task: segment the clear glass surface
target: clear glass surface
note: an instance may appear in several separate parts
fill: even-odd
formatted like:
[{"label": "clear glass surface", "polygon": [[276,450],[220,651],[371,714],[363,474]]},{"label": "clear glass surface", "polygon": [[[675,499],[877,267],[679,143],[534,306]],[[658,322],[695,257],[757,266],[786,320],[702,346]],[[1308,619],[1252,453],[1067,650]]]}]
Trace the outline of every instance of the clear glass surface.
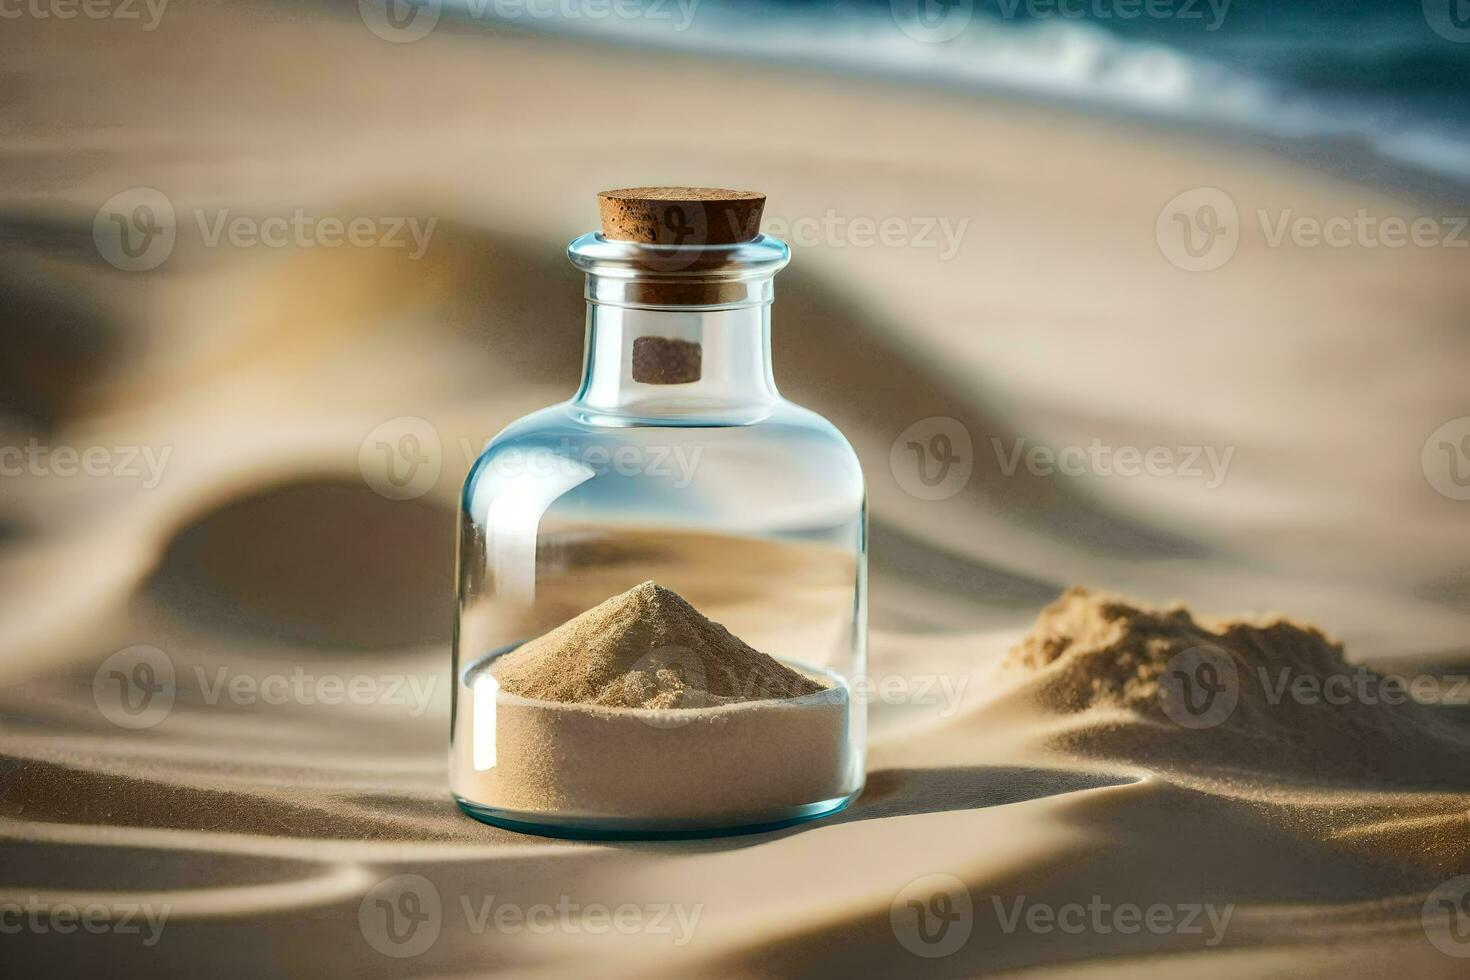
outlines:
[{"label": "clear glass surface", "polygon": [[[656,276],[686,284],[719,280],[718,303],[657,308],[639,303],[636,248],[590,236],[572,246],[573,261],[588,271],[589,312],[584,377],[577,395],[510,424],[490,442],[469,473],[461,500],[450,783],[463,809],[480,819],[535,832],[600,837],[717,833],[779,825],[839,810],[862,789],[866,714],[849,693],[866,666],[866,497],[858,460],[844,437],[827,420],[780,397],[773,380],[769,352],[770,278],[785,261],[785,247],[767,238]],[[495,658],[648,579],[672,590],[750,645],[816,680],[826,690],[799,698],[729,705],[689,716],[684,709],[605,708],[596,713],[501,692],[492,672]],[[698,380],[677,385],[633,381],[632,346],[642,336],[697,342],[703,355]]]}]

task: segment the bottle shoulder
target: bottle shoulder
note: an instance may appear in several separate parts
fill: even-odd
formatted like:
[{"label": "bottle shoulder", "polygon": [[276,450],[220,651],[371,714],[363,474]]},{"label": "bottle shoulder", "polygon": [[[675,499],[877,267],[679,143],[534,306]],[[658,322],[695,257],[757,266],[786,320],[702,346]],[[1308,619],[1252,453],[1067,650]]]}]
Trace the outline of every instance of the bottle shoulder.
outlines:
[{"label": "bottle shoulder", "polygon": [[612,425],[587,423],[569,401],[546,407],[511,422],[489,441],[466,475],[464,502],[498,496],[513,486],[541,485],[539,492],[596,484],[620,484],[626,491],[659,496],[664,484],[676,489],[741,485],[752,495],[831,493],[859,508],[866,493],[861,466],[849,442],[832,423],[816,412],[783,400],[772,403],[758,420],[739,425],[638,424]]},{"label": "bottle shoulder", "polygon": [[571,401],[554,404],[527,414],[509,423],[487,442],[477,461],[512,448],[587,443],[646,442],[658,433],[666,433],[671,440],[734,444],[756,442],[776,436],[795,438],[811,443],[826,443],[855,455],[848,440],[834,424],[817,412],[780,398],[757,417],[739,424],[693,424],[683,419],[673,419],[666,423],[645,419],[616,424],[589,422]]},{"label": "bottle shoulder", "polygon": [[783,400],[780,411],[774,414],[772,422],[778,425],[788,425],[807,430],[812,433],[813,438],[819,438],[841,446],[853,455],[856,462],[856,455],[846,437],[837,426],[820,413],[795,403]]}]

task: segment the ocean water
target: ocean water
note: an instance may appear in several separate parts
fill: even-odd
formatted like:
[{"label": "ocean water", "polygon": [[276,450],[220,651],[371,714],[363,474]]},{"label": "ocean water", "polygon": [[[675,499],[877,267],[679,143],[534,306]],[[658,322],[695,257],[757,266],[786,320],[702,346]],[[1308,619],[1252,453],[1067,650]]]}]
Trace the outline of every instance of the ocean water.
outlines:
[{"label": "ocean water", "polygon": [[541,30],[585,34],[632,43],[895,77],[1052,100],[1255,134],[1309,151],[1327,145],[1470,186],[1470,0],[936,0],[446,0],[446,11]]}]

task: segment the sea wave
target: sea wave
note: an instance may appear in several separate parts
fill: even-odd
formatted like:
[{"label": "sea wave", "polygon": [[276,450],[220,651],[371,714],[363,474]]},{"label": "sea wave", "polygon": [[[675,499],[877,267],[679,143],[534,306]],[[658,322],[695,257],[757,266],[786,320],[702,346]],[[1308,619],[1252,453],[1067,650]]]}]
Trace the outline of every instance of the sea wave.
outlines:
[{"label": "sea wave", "polygon": [[[1310,144],[1349,144],[1399,165],[1470,184],[1470,119],[1459,119],[1463,88],[1457,79],[1470,77],[1470,45],[1452,45],[1443,38],[1417,39],[1425,24],[1313,33],[1311,18],[1241,25],[1215,33],[1207,0],[1190,0],[1200,19],[1189,31],[1160,32],[1156,23],[1122,36],[1120,22],[1034,16],[1035,2],[998,0],[982,10],[965,0],[942,4],[929,0],[892,0],[888,3],[752,5],[720,0],[446,0],[445,11],[533,30],[584,35],[626,43],[863,73],[1045,99]],[[1365,61],[1382,67],[1385,61],[1420,66],[1403,74],[1364,69]],[[1456,82],[1450,89],[1425,85],[1435,77]]]}]

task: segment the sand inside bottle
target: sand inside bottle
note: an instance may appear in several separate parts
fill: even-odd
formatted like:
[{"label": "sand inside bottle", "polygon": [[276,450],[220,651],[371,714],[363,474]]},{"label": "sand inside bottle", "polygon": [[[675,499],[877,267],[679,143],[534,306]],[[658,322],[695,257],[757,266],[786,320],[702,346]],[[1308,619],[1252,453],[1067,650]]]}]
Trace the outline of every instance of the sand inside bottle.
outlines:
[{"label": "sand inside bottle", "polygon": [[802,808],[843,798],[854,784],[848,748],[848,691],[841,678],[815,667],[796,668],[757,650],[700,613],[676,592],[646,581],[530,641],[475,665],[464,679],[474,693],[455,725],[471,751],[460,753],[456,783],[461,797],[534,823],[537,815],[607,824],[656,822],[674,829],[711,822],[771,822],[799,815]]}]

